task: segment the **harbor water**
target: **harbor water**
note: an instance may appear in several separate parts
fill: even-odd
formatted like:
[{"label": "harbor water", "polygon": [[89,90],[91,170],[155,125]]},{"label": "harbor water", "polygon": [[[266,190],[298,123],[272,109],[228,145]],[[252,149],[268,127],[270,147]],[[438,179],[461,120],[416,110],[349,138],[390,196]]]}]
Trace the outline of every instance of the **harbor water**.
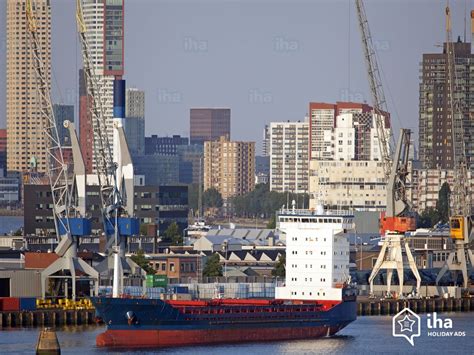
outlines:
[{"label": "harbor water", "polygon": [[[431,353],[435,349],[438,354],[472,354],[474,347],[474,313],[444,313],[436,315],[442,319],[451,319],[453,328],[444,330],[457,332],[457,336],[442,336],[443,332],[438,329],[434,332],[427,328],[427,315],[421,315],[421,336],[414,338],[414,347],[405,338],[393,338],[392,333],[392,316],[382,316],[360,317],[334,337],[310,340],[289,341],[211,346],[199,346],[176,348],[140,350],[124,349],[111,351],[107,349],[97,348],[95,344],[95,337],[106,328],[102,326],[81,326],[58,328],[57,335],[61,346],[62,354],[100,354],[113,353],[136,354],[152,354],[161,353],[169,355],[174,354],[224,354],[228,355],[237,354],[368,354],[394,354],[407,353],[418,354]],[[22,329],[4,329],[0,331],[0,353],[7,354],[33,354],[40,329],[36,328]],[[427,335],[430,330],[432,335]]]}]

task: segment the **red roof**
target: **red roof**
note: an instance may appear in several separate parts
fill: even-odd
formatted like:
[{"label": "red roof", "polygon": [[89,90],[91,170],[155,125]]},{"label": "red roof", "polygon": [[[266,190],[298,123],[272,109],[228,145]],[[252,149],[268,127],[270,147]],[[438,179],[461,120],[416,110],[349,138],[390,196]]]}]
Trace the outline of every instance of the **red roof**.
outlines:
[{"label": "red roof", "polygon": [[56,253],[47,253],[29,252],[25,252],[25,269],[45,269],[60,257]]}]

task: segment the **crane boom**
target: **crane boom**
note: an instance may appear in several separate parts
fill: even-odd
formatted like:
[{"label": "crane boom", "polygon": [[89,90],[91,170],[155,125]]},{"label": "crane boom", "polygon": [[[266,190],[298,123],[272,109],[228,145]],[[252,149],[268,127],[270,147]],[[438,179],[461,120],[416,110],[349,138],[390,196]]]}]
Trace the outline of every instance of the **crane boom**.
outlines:
[{"label": "crane boom", "polygon": [[71,213],[71,198],[69,188],[67,165],[64,160],[62,149],[52,105],[50,88],[47,82],[44,64],[41,58],[40,44],[37,32],[37,22],[33,7],[31,0],[26,0],[26,14],[28,25],[28,30],[33,57],[33,65],[35,72],[37,83],[37,89],[39,100],[39,107],[41,114],[45,119],[43,125],[43,131],[45,140],[47,156],[47,173],[51,188],[53,203],[53,210],[55,227],[58,240],[62,234],[70,237],[71,231],[68,218]]},{"label": "crane boom", "polygon": [[375,115],[376,128],[380,147],[380,151],[386,182],[389,178],[391,173],[391,145],[392,137],[388,135],[385,129],[385,125],[384,118],[388,112],[379,69],[373,44],[370,30],[364,7],[362,0],[356,0],[356,6],[359,25],[363,44],[364,56],[367,68],[373,107]]},{"label": "crane boom", "polygon": [[96,159],[97,173],[99,181],[101,202],[105,219],[111,222],[104,226],[104,231],[108,230],[110,226],[115,225],[111,220],[113,213],[122,205],[122,198],[118,188],[116,171],[118,166],[114,162],[110,143],[107,132],[107,124],[101,96],[101,88],[97,79],[95,70],[90,57],[90,51],[88,41],[86,35],[87,30],[83,15],[81,0],[76,0],[76,20],[80,40],[83,59],[83,67],[85,76],[88,99],[91,100],[89,107],[91,116],[94,135],[94,155]]},{"label": "crane boom", "polygon": [[465,140],[463,122],[463,114],[461,110],[461,106],[459,101],[455,96],[455,88],[458,82],[455,66],[456,60],[452,36],[451,13],[448,5],[445,10],[446,16],[446,36],[447,76],[446,80],[447,88],[448,107],[451,118],[452,132],[453,161],[454,175],[456,177],[451,195],[452,201],[451,215],[459,215],[466,216],[470,215],[470,208],[471,204],[470,197],[471,196],[469,186],[466,155],[465,146]]}]

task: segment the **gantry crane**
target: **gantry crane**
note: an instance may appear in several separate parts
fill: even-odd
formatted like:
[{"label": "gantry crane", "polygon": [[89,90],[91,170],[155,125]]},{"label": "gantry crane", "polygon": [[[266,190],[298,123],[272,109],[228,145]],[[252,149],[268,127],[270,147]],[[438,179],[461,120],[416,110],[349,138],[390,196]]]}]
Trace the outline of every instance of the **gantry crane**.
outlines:
[{"label": "gantry crane", "polygon": [[[82,52],[84,73],[86,81],[87,94],[90,101],[89,107],[94,135],[94,154],[101,198],[103,228],[107,239],[106,247],[109,257],[105,259],[103,263],[97,266],[99,271],[105,270],[109,271],[113,270],[113,294],[116,298],[121,292],[123,284],[123,270],[127,269],[134,272],[140,268],[130,259],[125,258],[127,237],[139,234],[139,223],[137,218],[132,217],[134,205],[129,202],[133,200],[133,191],[128,190],[127,198],[131,200],[124,206],[122,191],[122,182],[125,178],[125,188],[133,188],[133,171],[129,157],[127,144],[120,144],[120,136],[124,139],[122,127],[118,124],[114,126],[119,138],[118,151],[118,162],[114,162],[111,146],[107,132],[107,123],[101,95],[101,88],[95,67],[90,57],[90,50],[86,34],[87,30],[83,14],[81,0],[76,0],[76,19]],[[143,269],[139,274],[144,275]]]},{"label": "gantry crane", "polygon": [[[464,114],[461,110],[461,106],[455,94],[455,88],[457,84],[456,61],[452,37],[451,17],[449,5],[445,8],[446,24],[446,78],[448,107],[451,119],[454,172],[453,190],[451,194],[451,203],[449,223],[450,227],[450,236],[454,243],[455,248],[450,252],[448,257],[437,276],[436,283],[437,285],[448,270],[453,272],[455,276],[454,280],[455,284],[457,280],[457,272],[460,271],[463,277],[463,286],[466,290],[469,281],[468,268],[466,254],[467,252],[471,265],[474,265],[474,257],[469,245],[473,238],[472,234],[473,220],[471,213],[471,195],[470,182],[468,178],[468,170],[465,147],[465,141],[466,137],[464,133],[463,118]],[[471,11],[471,18],[474,18],[474,13]]]},{"label": "gantry crane", "polygon": [[[77,256],[77,245],[81,236],[89,235],[91,227],[89,219],[85,217],[85,192],[79,186],[84,174],[81,175],[80,166],[84,165],[81,154],[77,158],[79,147],[74,129],[70,127],[74,158],[74,178],[70,180],[68,174],[68,167],[64,159],[56,121],[52,107],[50,88],[47,81],[45,70],[41,55],[41,46],[38,36],[38,26],[35,14],[35,9],[31,0],[27,0],[25,9],[28,24],[29,42],[31,46],[33,57],[33,63],[37,84],[39,108],[44,121],[43,131],[47,154],[47,170],[53,203],[53,214],[58,245],[55,251],[61,258],[42,271],[41,277],[42,281],[42,297],[46,296],[45,284],[48,279],[58,272],[62,272],[63,275],[56,275],[55,278],[71,279],[72,293],[72,299],[76,298],[76,280],[81,279],[94,280],[96,294],[98,289],[98,272]],[[68,296],[68,287],[66,282],[65,295]],[[77,270],[86,277],[76,275]],[[68,271],[70,275],[64,275]],[[71,187],[77,186],[75,190]]]},{"label": "gantry crane", "polygon": [[380,269],[387,269],[387,294],[390,294],[391,281],[393,270],[397,270],[399,281],[399,296],[403,295],[404,266],[402,250],[404,246],[409,266],[417,280],[416,293],[419,293],[421,280],[404,232],[416,229],[416,221],[410,214],[411,207],[406,194],[410,139],[410,130],[401,129],[396,149],[393,156],[391,145],[392,138],[386,129],[385,119],[388,113],[381,77],[368,22],[362,0],[356,0],[356,7],[368,76],[371,94],[382,165],[386,184],[387,206],[385,214],[381,215],[380,228],[383,239],[382,248],[375,265],[369,278],[370,288],[370,294],[373,295],[373,282]]}]

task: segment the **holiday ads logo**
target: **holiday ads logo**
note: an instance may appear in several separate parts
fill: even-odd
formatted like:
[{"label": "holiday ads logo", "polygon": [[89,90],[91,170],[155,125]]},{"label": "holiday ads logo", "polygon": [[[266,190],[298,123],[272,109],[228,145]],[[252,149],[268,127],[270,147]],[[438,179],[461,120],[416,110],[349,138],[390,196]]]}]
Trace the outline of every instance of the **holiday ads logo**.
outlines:
[{"label": "holiday ads logo", "polygon": [[413,346],[415,346],[415,338],[422,336],[437,337],[448,337],[450,336],[463,337],[467,336],[465,331],[457,331],[453,330],[453,321],[449,318],[440,316],[435,312],[427,314],[426,321],[426,325],[422,327],[422,318],[410,309],[409,308],[405,308],[394,316],[392,320],[392,335],[395,337],[400,337],[404,338]]}]

